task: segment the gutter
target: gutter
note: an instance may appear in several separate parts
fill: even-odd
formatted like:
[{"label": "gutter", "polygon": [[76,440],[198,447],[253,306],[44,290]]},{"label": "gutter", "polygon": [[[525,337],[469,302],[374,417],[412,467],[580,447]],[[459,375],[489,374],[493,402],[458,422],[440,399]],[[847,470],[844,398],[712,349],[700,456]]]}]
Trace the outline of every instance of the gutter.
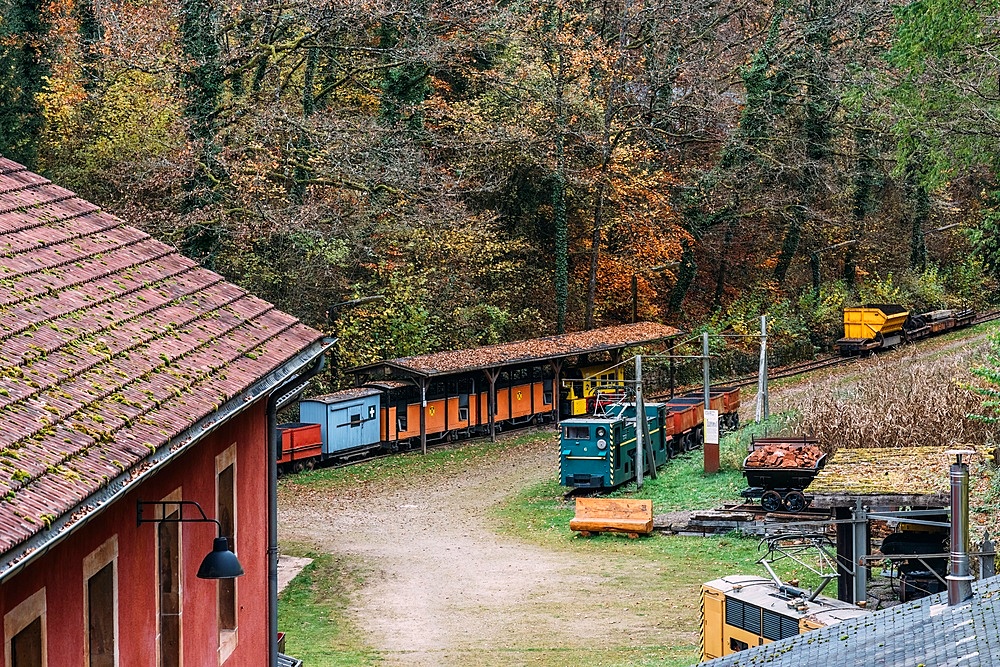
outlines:
[{"label": "gutter", "polygon": [[278,667],[278,529],[277,496],[277,462],[280,445],[277,427],[277,411],[293,401],[300,395],[312,378],[321,372],[325,365],[325,353],[337,340],[333,338],[324,338],[323,343],[325,347],[311,367],[295,376],[288,378],[271,391],[267,404],[268,501],[268,651],[270,667]]},{"label": "gutter", "polygon": [[107,486],[82,501],[51,523],[49,527],[0,556],[0,583],[4,582],[38,559],[101,513],[106,508],[119,500],[136,486],[185,453],[194,445],[230,419],[243,412],[260,399],[289,382],[289,378],[298,377],[308,365],[328,350],[334,344],[331,339],[325,338],[314,343],[227,402],[216,411],[198,421],[141,462],[112,479]]}]

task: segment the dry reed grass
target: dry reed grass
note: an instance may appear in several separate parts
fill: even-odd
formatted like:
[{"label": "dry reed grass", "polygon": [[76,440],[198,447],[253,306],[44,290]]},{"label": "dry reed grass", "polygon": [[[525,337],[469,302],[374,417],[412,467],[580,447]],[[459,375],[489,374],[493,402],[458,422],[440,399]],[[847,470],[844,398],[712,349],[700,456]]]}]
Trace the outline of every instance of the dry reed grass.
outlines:
[{"label": "dry reed grass", "polygon": [[975,382],[969,368],[978,364],[984,350],[984,345],[971,345],[942,359],[922,359],[914,354],[880,355],[860,362],[857,374],[849,380],[828,381],[807,387],[799,404],[797,431],[814,435],[825,452],[831,453],[839,448],[937,446],[954,446],[971,444],[978,449],[994,440],[996,427],[968,418],[968,414],[982,411],[982,398],[963,386]]}]

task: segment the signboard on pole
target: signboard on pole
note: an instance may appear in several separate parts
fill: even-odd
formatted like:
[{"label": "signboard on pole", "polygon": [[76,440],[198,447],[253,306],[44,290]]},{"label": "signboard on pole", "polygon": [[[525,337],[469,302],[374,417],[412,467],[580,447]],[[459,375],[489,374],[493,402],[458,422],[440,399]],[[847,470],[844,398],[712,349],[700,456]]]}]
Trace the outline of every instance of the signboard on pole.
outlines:
[{"label": "signboard on pole", "polygon": [[719,414],[718,410],[710,410],[706,409],[704,412],[704,440],[705,444],[719,444]]}]

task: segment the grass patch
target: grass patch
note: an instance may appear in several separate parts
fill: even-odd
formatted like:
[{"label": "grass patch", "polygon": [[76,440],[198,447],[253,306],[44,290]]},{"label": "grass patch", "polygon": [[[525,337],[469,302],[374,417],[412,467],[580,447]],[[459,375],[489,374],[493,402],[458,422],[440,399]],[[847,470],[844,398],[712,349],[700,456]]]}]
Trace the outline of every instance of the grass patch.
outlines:
[{"label": "grass patch", "polygon": [[328,554],[320,554],[295,545],[282,548],[293,555],[312,558],[313,562],[304,568],[279,596],[279,629],[287,633],[285,650],[287,654],[303,660],[305,664],[314,667],[372,667],[382,663],[380,656],[366,645],[360,631],[344,612],[350,606],[350,596],[364,583],[364,574],[362,570]]},{"label": "grass patch", "polygon": [[286,488],[305,487],[316,490],[376,482],[387,483],[445,473],[452,469],[457,475],[463,469],[479,460],[496,456],[501,453],[534,442],[553,439],[554,433],[553,428],[541,428],[513,436],[503,437],[494,443],[476,441],[473,446],[463,442],[431,449],[424,456],[419,450],[339,468],[321,468],[283,477],[279,483]]},{"label": "grass patch", "polygon": [[[595,556],[600,560],[603,576],[609,580],[604,593],[613,605],[620,595],[626,606],[679,631],[684,638],[672,646],[641,645],[642,636],[633,638],[639,645],[603,656],[598,652],[586,664],[637,667],[656,664],[667,667],[693,664],[699,660],[698,648],[700,589],[702,583],[730,574],[749,574],[767,577],[766,573],[757,561],[764,553],[757,539],[735,534],[706,537],[669,536],[659,535],[633,540],[620,535],[602,534],[583,539],[568,529],[573,513],[573,502],[564,500],[562,488],[554,482],[547,482],[524,490],[493,513],[499,530],[551,550],[564,553],[572,561],[574,554]],[[784,580],[798,579],[806,587],[818,585],[818,580],[805,568],[785,559],[774,566]],[[572,663],[562,661],[554,654],[531,664],[548,667]],[[697,478],[688,481],[688,486],[698,485]],[[608,609],[609,619],[614,618],[614,610]],[[826,592],[835,595],[835,587]],[[694,497],[687,490],[684,497]]]},{"label": "grass patch", "polygon": [[752,437],[757,437],[778,431],[786,421],[786,415],[774,415],[767,422],[747,424],[743,429],[720,438],[720,472],[713,474],[705,474],[703,450],[695,450],[670,461],[658,470],[657,479],[645,478],[642,490],[633,481],[609,495],[613,497],[639,497],[652,499],[655,511],[659,513],[677,510],[707,509],[716,507],[723,503],[735,503],[741,501],[740,493],[746,486],[741,470]]}]

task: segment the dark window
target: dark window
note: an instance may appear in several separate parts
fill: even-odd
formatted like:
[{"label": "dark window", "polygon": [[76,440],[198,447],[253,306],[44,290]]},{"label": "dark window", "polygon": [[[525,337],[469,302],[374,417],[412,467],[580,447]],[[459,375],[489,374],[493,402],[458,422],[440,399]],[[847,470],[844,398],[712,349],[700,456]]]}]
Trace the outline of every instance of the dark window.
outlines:
[{"label": "dark window", "polygon": [[37,617],[23,629],[12,637],[10,646],[12,667],[42,667],[42,655],[43,651],[42,642],[42,622],[41,617]]},{"label": "dark window", "polygon": [[88,631],[89,667],[115,667],[114,591],[114,561],[108,563],[87,580],[87,604],[89,624]]},{"label": "dark window", "polygon": [[730,638],[730,650],[736,652],[748,649],[749,645],[745,642],[739,640],[735,638]]},{"label": "dark window", "polygon": [[[158,544],[159,616],[159,637],[160,667],[180,667],[181,648],[180,643],[180,620],[181,610],[179,560],[180,540],[180,523],[167,521],[157,524]],[[180,517],[177,509],[162,518],[176,520]]]},{"label": "dark window", "polygon": [[590,440],[590,430],[588,426],[566,426],[566,439],[573,439]]},{"label": "dark window", "polygon": [[[230,464],[218,473],[218,518],[220,522],[223,536],[228,537],[230,549],[235,551],[235,464]],[[237,628],[236,610],[236,579],[231,579],[218,579],[219,625],[219,631],[231,631]]]},{"label": "dark window", "polygon": [[726,624],[742,629],[757,635],[761,635],[761,609],[754,605],[749,604],[737,599],[726,597],[725,620]]},{"label": "dark window", "polygon": [[362,422],[360,413],[355,414],[350,414],[350,424],[351,428],[361,426]]},{"label": "dark window", "polygon": [[778,640],[798,635],[799,631],[798,620],[784,616],[768,610],[763,610],[763,630],[762,635],[765,639],[772,640]]},{"label": "dark window", "polygon": [[469,409],[466,405],[466,407],[459,407],[459,415],[458,417],[459,421],[467,421],[469,418]]}]

